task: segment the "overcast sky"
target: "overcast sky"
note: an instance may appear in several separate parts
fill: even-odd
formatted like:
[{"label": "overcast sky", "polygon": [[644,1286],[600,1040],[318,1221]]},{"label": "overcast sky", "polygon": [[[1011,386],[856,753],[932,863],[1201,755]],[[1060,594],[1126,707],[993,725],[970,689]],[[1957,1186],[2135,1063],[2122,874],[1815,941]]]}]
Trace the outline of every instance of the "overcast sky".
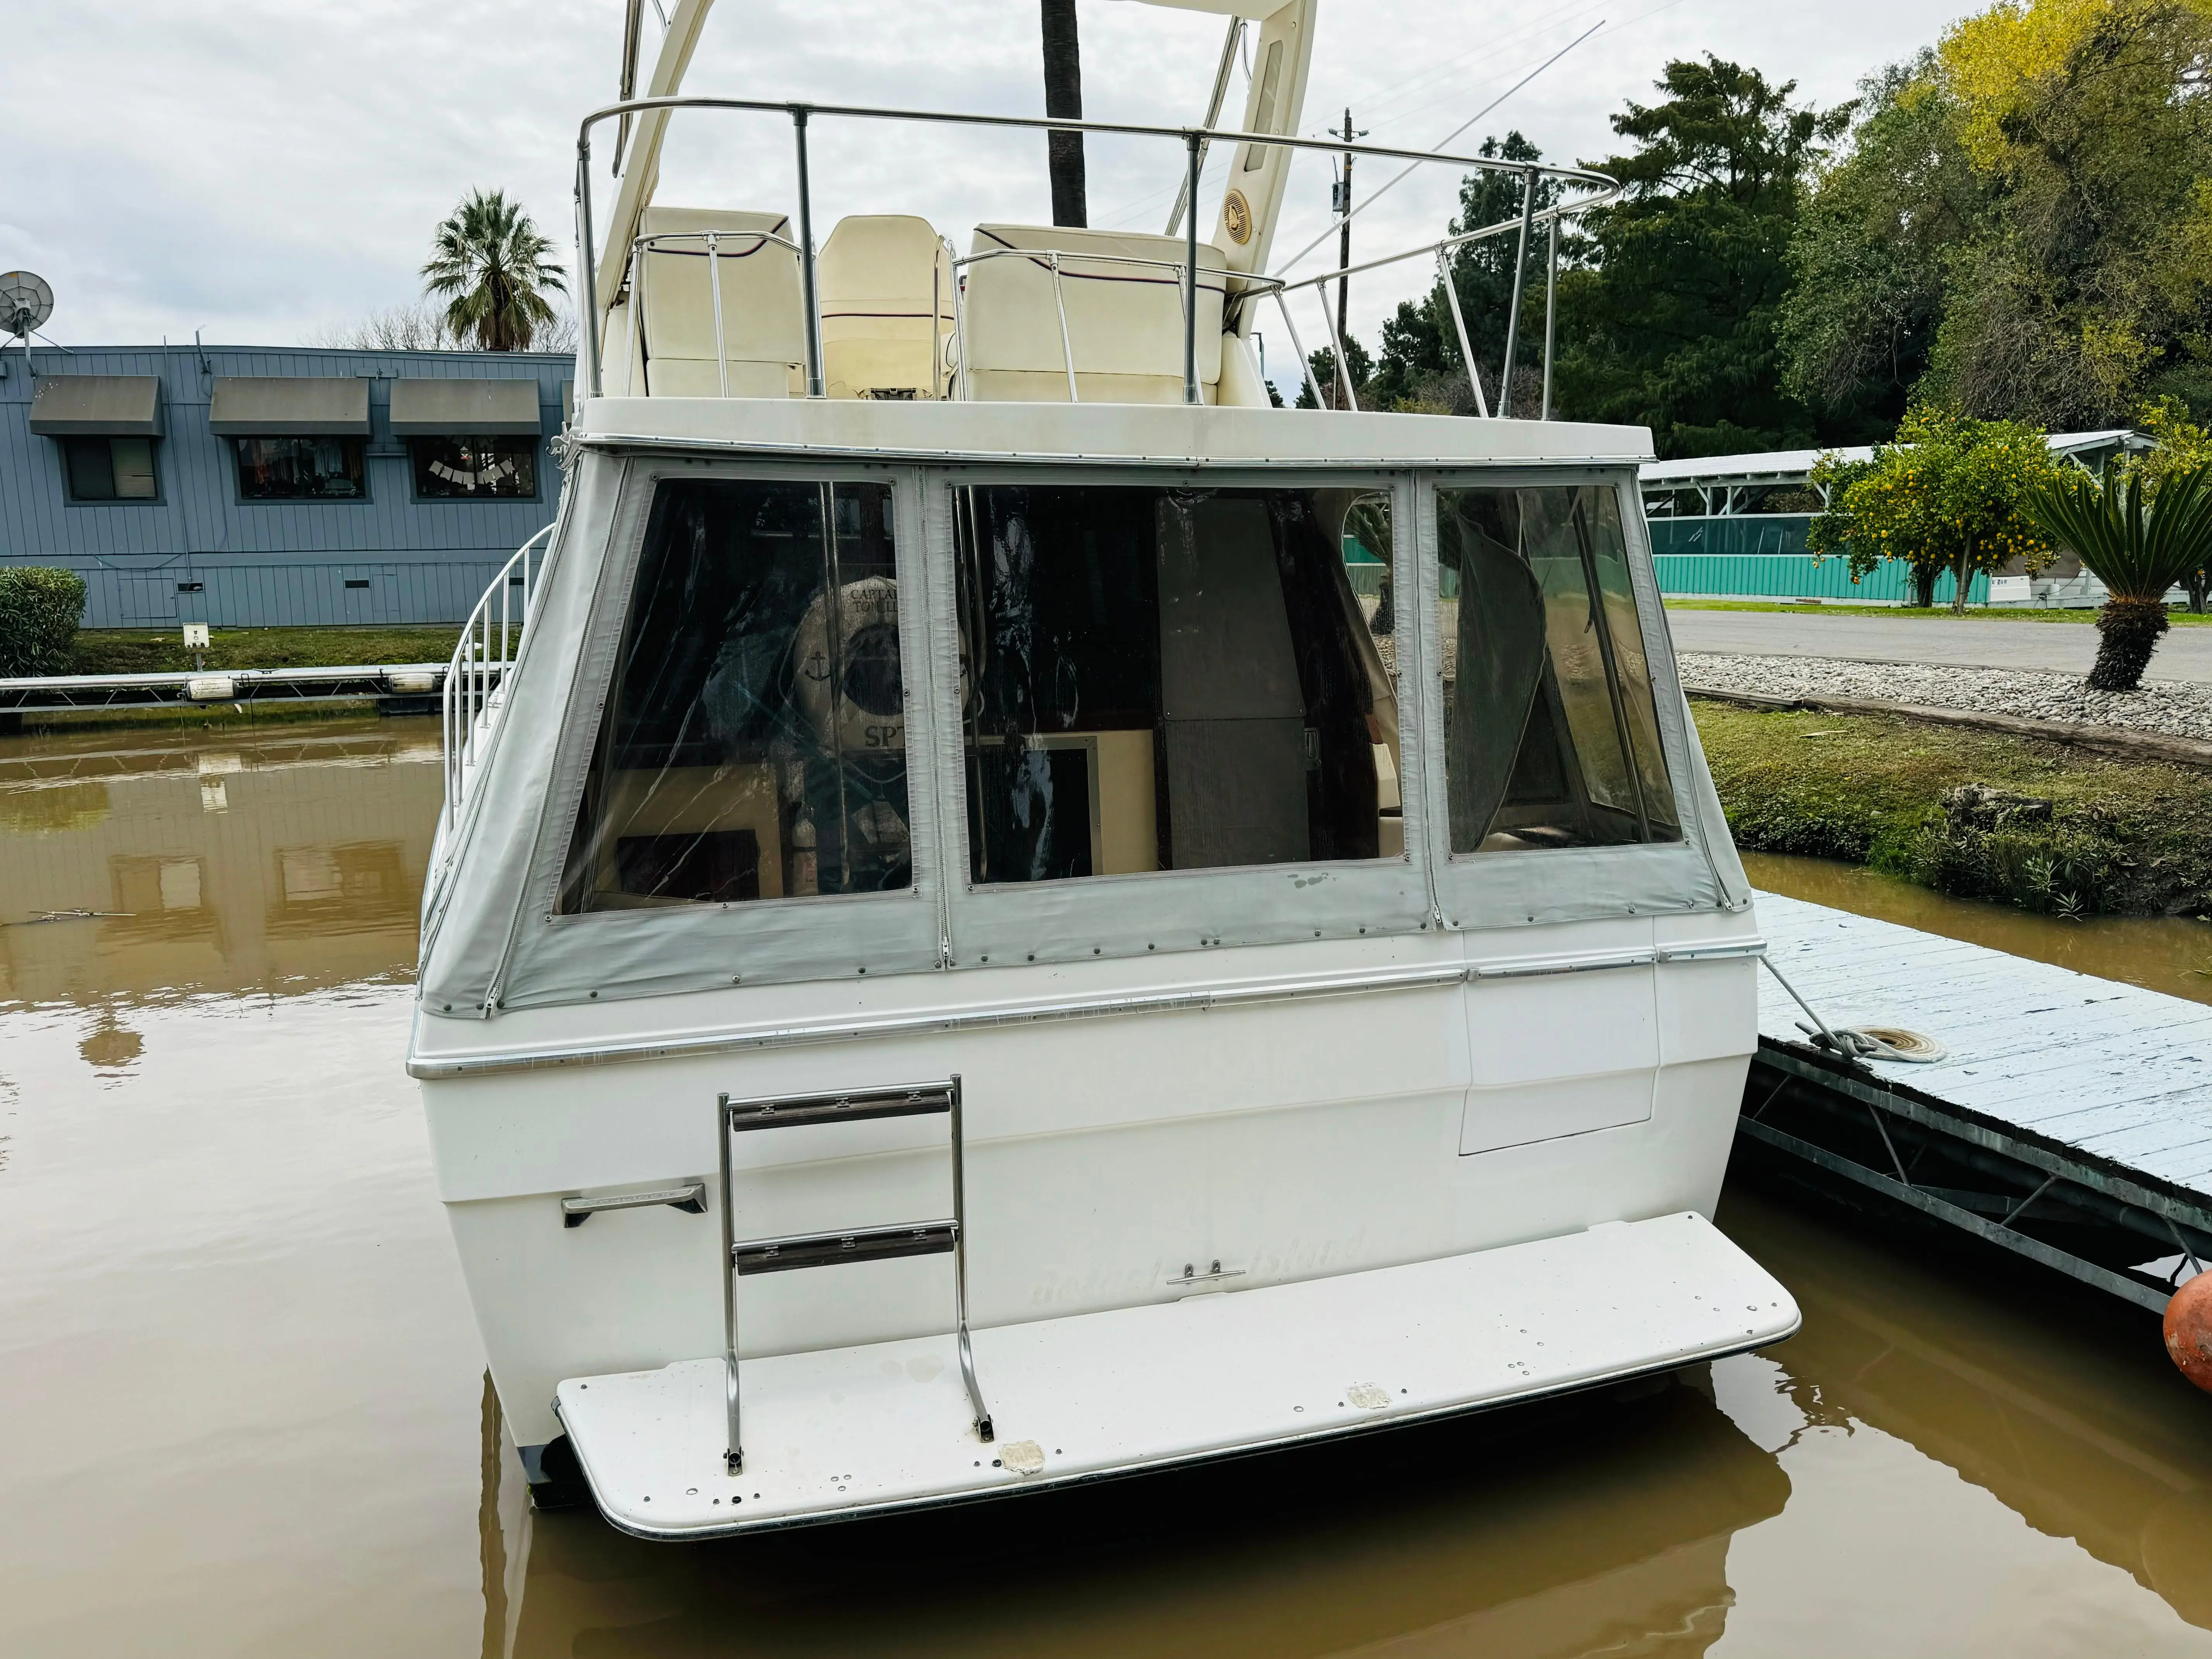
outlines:
[{"label": "overcast sky", "polygon": [[[574,130],[579,115],[615,94],[622,0],[74,0],[38,6],[12,30],[0,97],[0,266],[39,271],[59,296],[49,334],[65,345],[147,343],[202,332],[209,343],[289,344],[416,296],[431,227],[470,185],[501,186],[522,199],[568,254]],[[1615,143],[1606,118],[1650,89],[1666,59],[1711,51],[1799,83],[1800,97],[1824,106],[1850,96],[1862,75],[1924,46],[1964,6],[1942,0],[1325,0],[1304,126],[1315,133],[1350,106],[1375,143],[1426,149],[1593,24],[1601,30],[1478,124],[1462,143],[1518,127],[1552,159],[1601,159]],[[684,88],[690,92],[1030,113],[1042,110],[1036,0],[720,0]],[[825,123],[814,138],[817,235],[842,211],[918,211],[963,246],[979,220],[1048,221],[1042,137]],[[1080,0],[1086,112],[1095,118],[1179,123],[1201,115],[1224,20],[1113,0]],[[658,199],[674,205],[791,209],[789,126],[780,118],[691,116],[674,124]],[[1180,171],[1179,146],[1092,139],[1088,160],[1093,226],[1161,230]],[[1455,175],[1425,167],[1356,224],[1355,254],[1371,254],[1438,235],[1454,204]],[[1305,244],[1327,222],[1329,164],[1318,155],[1300,158],[1278,258]],[[1354,283],[1353,328],[1372,344],[1376,318],[1426,280],[1411,265]],[[1270,373],[1288,376],[1271,340]]]}]

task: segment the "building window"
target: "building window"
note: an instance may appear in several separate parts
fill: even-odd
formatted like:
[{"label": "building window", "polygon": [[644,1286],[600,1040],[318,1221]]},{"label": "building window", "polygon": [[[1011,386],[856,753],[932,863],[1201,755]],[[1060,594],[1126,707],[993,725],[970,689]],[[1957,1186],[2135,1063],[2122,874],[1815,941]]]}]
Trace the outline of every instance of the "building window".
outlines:
[{"label": "building window", "polygon": [[152,440],[143,437],[73,437],[62,440],[70,497],[78,501],[152,501],[157,495]]},{"label": "building window", "polygon": [[529,499],[536,497],[536,437],[524,436],[454,436],[419,438],[410,441],[416,494],[422,498]]},{"label": "building window", "polygon": [[239,488],[241,499],[251,501],[361,499],[366,495],[363,438],[335,436],[238,438]]}]

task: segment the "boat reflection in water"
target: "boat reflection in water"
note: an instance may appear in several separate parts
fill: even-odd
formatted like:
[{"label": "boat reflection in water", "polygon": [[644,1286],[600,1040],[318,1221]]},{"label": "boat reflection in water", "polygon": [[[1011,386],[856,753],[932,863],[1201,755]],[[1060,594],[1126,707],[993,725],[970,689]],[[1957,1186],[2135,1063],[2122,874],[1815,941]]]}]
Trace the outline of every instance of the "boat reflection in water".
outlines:
[{"label": "boat reflection in water", "polygon": [[266,726],[232,732],[104,727],[0,742],[0,830],[9,850],[0,932],[0,997],[40,1002],[179,991],[312,990],[413,967],[416,909],[441,793],[438,724],[432,720],[369,720]]},{"label": "boat reflection in water", "polygon": [[1789,1480],[1714,1404],[1699,1377],[1661,1384],[1632,1402],[1576,1401],[1018,1502],[673,1548],[621,1535],[588,1513],[529,1511],[511,1454],[485,1446],[486,1492],[487,1653],[530,1659],[558,1655],[1096,1654],[1324,1656],[1701,1654],[1722,1634],[1732,1598],[1725,1571],[1732,1534],[1782,1512]]}]

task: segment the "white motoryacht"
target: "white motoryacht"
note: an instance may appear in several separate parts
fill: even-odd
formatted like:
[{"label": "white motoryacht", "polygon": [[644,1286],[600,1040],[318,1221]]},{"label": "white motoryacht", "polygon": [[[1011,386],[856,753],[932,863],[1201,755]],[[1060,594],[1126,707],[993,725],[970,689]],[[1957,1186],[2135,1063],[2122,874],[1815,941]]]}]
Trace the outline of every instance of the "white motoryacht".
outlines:
[{"label": "white motoryacht", "polygon": [[[682,94],[705,0],[681,0],[649,72],[579,135],[580,290],[590,298],[558,519],[485,596],[447,678],[448,798],[428,891],[409,1069],[421,1081],[441,1189],[508,1425],[545,1496],[579,1482],[621,1528],[684,1539],[996,1497],[1407,1424],[1650,1376],[1790,1334],[1796,1307],[1712,1222],[1754,1036],[1757,924],[1676,676],[1636,484],[1647,432],[1557,421],[1272,408],[1253,336],[1322,290],[1267,271],[1308,76],[1317,0],[1152,0],[1230,16],[1212,112],[1192,129],[893,112]],[[830,121],[968,123],[1155,141],[1185,192],[1167,235],[985,222],[962,252],[921,217],[847,216],[816,246],[805,143]],[[797,143],[797,202],[678,207],[654,198],[663,134],[672,117],[783,124]],[[1513,164],[1566,193],[1498,227],[1542,272],[1535,240],[1610,181]],[[591,157],[617,123],[625,142],[611,213],[594,208]],[[1198,191],[1208,150],[1227,153],[1219,200]],[[1242,125],[1218,109],[1249,55]],[[1463,169],[1498,161],[1351,146]]]}]

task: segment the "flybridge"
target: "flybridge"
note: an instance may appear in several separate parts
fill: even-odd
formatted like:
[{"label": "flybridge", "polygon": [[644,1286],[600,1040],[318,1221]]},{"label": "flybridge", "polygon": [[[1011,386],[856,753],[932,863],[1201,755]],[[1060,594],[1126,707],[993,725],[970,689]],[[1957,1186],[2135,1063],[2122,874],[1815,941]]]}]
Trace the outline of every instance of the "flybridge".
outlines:
[{"label": "flybridge", "polygon": [[[1213,402],[1200,362],[1224,333],[1248,338],[1259,301],[1277,306],[1317,402],[1322,402],[1291,307],[1291,295],[1321,291],[1337,278],[1425,257],[1437,262],[1464,362],[1474,360],[1448,257],[1455,247],[1516,235],[1522,252],[1508,327],[1510,362],[1528,243],[1539,226],[1551,229],[1542,369],[1545,411],[1550,407],[1558,222],[1615,198],[1620,186],[1604,173],[1484,157],[1228,130],[704,97],[669,97],[611,104],[585,118],[577,145],[578,266],[588,288],[594,238],[590,179],[592,130],[603,122],[643,113],[696,109],[785,115],[792,124],[798,173],[798,238],[781,216],[693,210],[641,210],[611,274],[601,266],[602,334],[586,330],[581,370],[587,397],[608,392],[607,356],[619,344],[626,348],[621,386],[651,392],[638,343],[637,308],[649,309],[653,257],[684,253],[708,266],[676,304],[710,310],[714,362],[731,363],[739,323],[737,293],[748,301],[743,327],[758,328],[758,308],[775,302],[776,277],[723,275],[773,248],[758,269],[793,268],[798,306],[784,332],[804,353],[804,392],[756,391],[753,395],[832,396],[825,365],[824,318],[837,316],[835,295],[825,308],[822,268],[842,234],[883,220],[843,220],[818,254],[813,240],[809,123],[824,118],[1150,137],[1180,143],[1186,154],[1184,189],[1194,198],[1208,146],[1219,142],[1253,153],[1308,149],[1512,173],[1526,181],[1520,216],[1291,282],[1235,266],[1231,252],[1198,240],[1195,214],[1188,216],[1180,260],[1162,257],[1172,238],[1105,234],[1062,228],[978,227],[975,252],[957,257],[918,219],[927,238],[909,256],[921,278],[903,293],[929,333],[933,380],[899,390],[910,395],[976,400],[983,367],[967,375],[970,284],[988,279],[974,267],[1011,258],[1044,276],[1028,278],[1029,298],[1047,298],[1057,319],[1067,402],[1080,401],[1080,377],[1117,371],[1080,355],[1074,342],[1089,313],[1069,304],[1068,279],[1118,278],[1161,288],[1181,342],[1181,402]],[[1250,210],[1233,185],[1224,198],[1227,240],[1252,237]],[[1584,196],[1537,210],[1535,184],[1546,179],[1583,187]],[[1318,307],[1323,329],[1340,361],[1344,349],[1326,301]],[[686,386],[693,395],[732,395],[726,367],[716,387]],[[667,216],[727,222],[678,228]]]},{"label": "flybridge", "polygon": [[[584,394],[1269,405],[1250,336],[1262,306],[1278,309],[1316,402],[1326,407],[1292,313],[1294,297],[1318,301],[1322,335],[1342,362],[1344,349],[1322,290],[1343,276],[1424,258],[1436,262],[1479,403],[1484,395],[1449,258],[1455,247],[1503,236],[1518,240],[1516,287],[1506,324],[1505,363],[1513,362],[1531,240],[1547,229],[1542,413],[1548,419],[1559,222],[1617,197],[1617,181],[1590,170],[1296,136],[1310,52],[1314,0],[1295,0],[1261,16],[1243,125],[1214,125],[1246,19],[1233,15],[1206,123],[1187,126],[677,94],[706,7],[679,6],[652,83],[665,90],[593,111],[579,126],[576,185],[579,291],[592,295],[596,325],[583,331]],[[1130,137],[1180,147],[1184,172],[1169,235],[1133,235],[1054,227],[981,225],[963,255],[925,221],[905,215],[847,217],[817,246],[809,144],[812,127],[825,119]],[[1522,211],[1513,218],[1294,281],[1266,271],[1291,160],[1300,149],[1510,174],[1523,180]],[[790,124],[796,165],[796,211],[657,206],[651,198],[666,123],[679,110],[780,117]],[[623,174],[600,253],[591,173],[595,131],[614,122]],[[1195,205],[1208,153],[1218,143],[1234,154],[1210,234],[1201,240]],[[1545,180],[1565,188],[1550,207],[1536,206]],[[1181,9],[1242,12],[1257,6],[1205,3]],[[633,37],[624,89],[635,83]]]}]

